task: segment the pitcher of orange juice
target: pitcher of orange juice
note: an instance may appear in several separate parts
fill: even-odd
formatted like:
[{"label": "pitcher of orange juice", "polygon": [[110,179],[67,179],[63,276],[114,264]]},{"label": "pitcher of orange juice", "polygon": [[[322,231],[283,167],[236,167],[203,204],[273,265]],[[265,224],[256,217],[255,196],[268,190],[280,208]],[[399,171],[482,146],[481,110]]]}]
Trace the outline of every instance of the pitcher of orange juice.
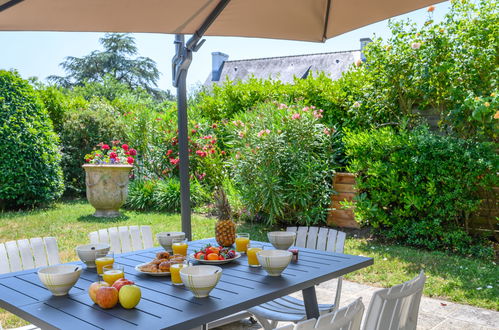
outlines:
[{"label": "pitcher of orange juice", "polygon": [[236,236],[235,242],[236,246],[236,251],[238,252],[245,253],[247,250],[248,245],[250,241],[250,237],[249,233],[238,233]]}]

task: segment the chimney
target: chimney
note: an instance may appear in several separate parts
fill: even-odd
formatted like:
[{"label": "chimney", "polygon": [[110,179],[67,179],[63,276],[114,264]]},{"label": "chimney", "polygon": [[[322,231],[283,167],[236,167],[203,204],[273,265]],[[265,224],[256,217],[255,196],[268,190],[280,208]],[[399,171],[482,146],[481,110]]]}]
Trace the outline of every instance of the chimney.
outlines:
[{"label": "chimney", "polygon": [[228,60],[229,56],[228,55],[221,52],[212,52],[212,76],[211,80],[214,81],[219,81],[224,62]]},{"label": "chimney", "polygon": [[364,63],[366,60],[366,58],[364,54],[364,49],[367,44],[372,42],[373,41],[369,38],[361,38],[360,41],[360,46],[361,58]]}]

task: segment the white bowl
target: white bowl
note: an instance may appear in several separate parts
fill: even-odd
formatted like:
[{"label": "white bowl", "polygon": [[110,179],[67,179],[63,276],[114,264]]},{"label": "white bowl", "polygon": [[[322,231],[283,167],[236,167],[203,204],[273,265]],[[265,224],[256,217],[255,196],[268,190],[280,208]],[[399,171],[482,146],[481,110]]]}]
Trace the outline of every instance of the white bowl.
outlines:
[{"label": "white bowl", "polygon": [[161,232],[157,234],[156,233],[156,237],[158,241],[158,242],[166,251],[171,252],[172,250],[172,239],[174,238],[185,239],[185,233],[183,232]]},{"label": "white bowl", "polygon": [[208,297],[209,293],[215,288],[222,275],[222,268],[216,266],[206,265],[200,265],[198,266],[191,266],[185,267],[180,270],[180,274],[182,281],[186,287],[191,290],[195,297],[199,298]]},{"label": "white bowl", "polygon": [[96,256],[98,254],[102,255],[108,253],[110,249],[110,245],[102,243],[97,243],[95,244],[90,244],[78,246],[76,249],[77,254],[81,261],[82,261],[86,264],[88,268],[96,268],[95,262]]},{"label": "white bowl", "polygon": [[54,296],[61,296],[66,295],[78,280],[82,271],[82,266],[72,265],[65,264],[67,265],[58,265],[45,267],[38,270],[38,275],[40,280],[47,289],[51,291]]},{"label": "white bowl", "polygon": [[294,244],[296,237],[296,233],[294,232],[282,231],[275,231],[271,232],[268,232],[267,235],[270,243],[277,249],[282,250],[286,250]]},{"label": "white bowl", "polygon": [[291,261],[293,253],[283,250],[263,250],[258,252],[257,253],[257,258],[259,262],[263,269],[267,272],[269,276],[280,276],[281,274]]}]

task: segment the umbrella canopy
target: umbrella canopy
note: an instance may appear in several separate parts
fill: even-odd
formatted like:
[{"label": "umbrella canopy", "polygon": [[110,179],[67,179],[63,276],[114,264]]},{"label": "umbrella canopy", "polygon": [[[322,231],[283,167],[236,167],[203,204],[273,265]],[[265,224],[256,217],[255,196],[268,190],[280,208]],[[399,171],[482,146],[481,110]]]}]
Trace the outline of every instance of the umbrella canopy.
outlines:
[{"label": "umbrella canopy", "polygon": [[[427,6],[443,0],[232,0],[56,0],[0,0],[0,31],[56,31],[162,33],[175,34],[176,54],[172,60],[173,84],[177,88],[181,199],[182,228],[187,238],[191,238],[188,138],[187,121],[186,77],[193,54],[203,44],[202,35],[252,37],[323,42],[329,38],[381,20]],[[193,34],[188,42],[184,43],[184,34]]]},{"label": "umbrella canopy", "polygon": [[[75,31],[98,32],[135,32],[181,34],[193,34],[203,23],[220,1],[212,0],[84,0],[0,0],[0,30],[23,31]],[[207,30],[204,35],[250,37],[284,39],[320,42],[349,31],[387,18],[427,6],[442,0],[271,0],[231,0]]]}]

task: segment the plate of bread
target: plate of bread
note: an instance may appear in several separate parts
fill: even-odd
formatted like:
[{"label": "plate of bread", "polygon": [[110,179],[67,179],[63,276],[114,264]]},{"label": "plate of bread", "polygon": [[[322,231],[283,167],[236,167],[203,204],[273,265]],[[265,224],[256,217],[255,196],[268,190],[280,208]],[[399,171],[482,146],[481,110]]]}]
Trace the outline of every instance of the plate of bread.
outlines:
[{"label": "plate of bread", "polygon": [[185,260],[184,256],[175,255],[171,255],[169,252],[164,251],[156,253],[156,258],[151,261],[147,263],[143,263],[135,266],[135,270],[140,273],[149,275],[154,276],[170,276],[170,266],[175,263],[181,263]]}]

